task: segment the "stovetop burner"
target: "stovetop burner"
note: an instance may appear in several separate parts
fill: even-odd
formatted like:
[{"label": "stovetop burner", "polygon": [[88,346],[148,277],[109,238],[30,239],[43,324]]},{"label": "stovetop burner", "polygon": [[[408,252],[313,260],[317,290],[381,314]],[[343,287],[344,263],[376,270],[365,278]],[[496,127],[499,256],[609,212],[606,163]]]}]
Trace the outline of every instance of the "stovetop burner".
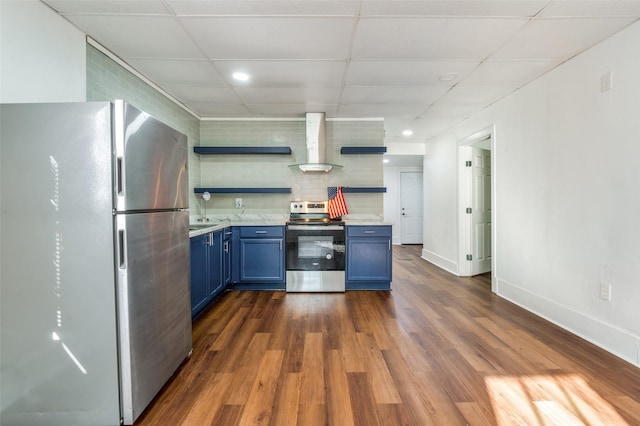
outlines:
[{"label": "stovetop burner", "polygon": [[346,223],[343,221],[338,219],[320,218],[311,218],[297,217],[295,218],[291,217],[287,223],[287,224],[298,225],[343,225]]},{"label": "stovetop burner", "polygon": [[287,224],[304,225],[344,225],[344,222],[338,218],[334,219],[330,219],[327,208],[327,201],[297,201],[291,202],[290,211],[290,218]]}]

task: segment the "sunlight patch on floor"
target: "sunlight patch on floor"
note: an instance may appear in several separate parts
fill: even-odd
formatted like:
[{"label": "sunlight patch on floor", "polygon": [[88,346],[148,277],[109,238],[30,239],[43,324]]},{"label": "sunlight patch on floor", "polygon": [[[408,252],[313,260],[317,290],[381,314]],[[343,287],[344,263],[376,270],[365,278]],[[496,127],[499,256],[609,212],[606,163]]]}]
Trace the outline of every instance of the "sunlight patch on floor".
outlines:
[{"label": "sunlight patch on floor", "polygon": [[628,425],[609,402],[605,400],[589,386],[582,376],[574,374],[564,374],[560,375],[512,376],[490,376],[485,378],[485,383],[490,397],[497,423],[501,426],[521,424],[530,426],[539,425],[560,425],[564,426],[579,425]]}]

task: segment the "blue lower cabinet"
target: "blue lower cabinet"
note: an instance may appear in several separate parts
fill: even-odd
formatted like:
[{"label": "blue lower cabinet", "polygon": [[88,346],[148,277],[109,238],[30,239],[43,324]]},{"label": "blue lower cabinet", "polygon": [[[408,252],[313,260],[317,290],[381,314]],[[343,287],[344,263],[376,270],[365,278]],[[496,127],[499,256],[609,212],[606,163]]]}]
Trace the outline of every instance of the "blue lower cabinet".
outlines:
[{"label": "blue lower cabinet", "polygon": [[232,280],[232,228],[226,228],[223,232],[223,286],[226,288],[231,284]]},{"label": "blue lower cabinet", "polygon": [[223,231],[216,231],[211,233],[205,234],[190,238],[190,244],[191,252],[190,256],[191,260],[191,296],[192,318],[194,318],[206,308],[217,297],[224,291],[223,270]]},{"label": "blue lower cabinet", "polygon": [[206,306],[208,299],[208,269],[207,265],[208,253],[208,234],[190,238],[190,260],[191,282],[191,302],[192,318],[196,316]]},{"label": "blue lower cabinet", "polygon": [[232,238],[232,261],[234,288],[238,289],[281,290],[285,289],[285,257],[284,226],[246,226],[234,228],[234,238]]},{"label": "blue lower cabinet", "polygon": [[392,279],[392,259],[391,226],[347,226],[346,247],[346,290],[353,290],[364,289],[369,290],[389,290]]}]

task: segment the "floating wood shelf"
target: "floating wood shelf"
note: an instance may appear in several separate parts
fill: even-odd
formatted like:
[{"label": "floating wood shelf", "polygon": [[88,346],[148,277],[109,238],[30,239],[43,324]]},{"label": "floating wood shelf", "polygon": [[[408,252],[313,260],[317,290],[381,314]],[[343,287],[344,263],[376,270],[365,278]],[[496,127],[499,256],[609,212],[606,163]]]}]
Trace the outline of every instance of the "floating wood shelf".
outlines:
[{"label": "floating wood shelf", "polygon": [[387,148],[383,146],[373,146],[375,147],[367,146],[355,146],[353,147],[342,147],[340,151],[341,154],[383,154],[387,152]]},{"label": "floating wood shelf", "polygon": [[213,193],[266,193],[264,194],[273,193],[291,193],[291,188],[264,188],[252,187],[230,188],[212,188],[194,188],[194,193],[202,193],[206,192]]},{"label": "floating wood shelf", "polygon": [[290,155],[292,151],[290,147],[279,147],[274,146],[270,147],[257,147],[259,146],[251,147],[219,146],[194,146],[194,152],[198,154],[215,155],[238,154],[255,154]]},{"label": "floating wood shelf", "polygon": [[385,193],[387,192],[387,188],[385,187],[343,187],[342,190],[343,193]]}]

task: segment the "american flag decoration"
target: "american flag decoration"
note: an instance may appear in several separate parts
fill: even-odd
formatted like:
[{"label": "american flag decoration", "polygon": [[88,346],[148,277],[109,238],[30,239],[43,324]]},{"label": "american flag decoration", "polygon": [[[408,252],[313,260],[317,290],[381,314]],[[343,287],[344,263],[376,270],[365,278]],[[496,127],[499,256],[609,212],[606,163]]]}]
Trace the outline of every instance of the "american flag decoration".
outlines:
[{"label": "american flag decoration", "polygon": [[330,218],[333,219],[348,214],[348,210],[344,198],[342,190],[344,187],[341,186],[337,187],[328,187],[328,213]]}]

